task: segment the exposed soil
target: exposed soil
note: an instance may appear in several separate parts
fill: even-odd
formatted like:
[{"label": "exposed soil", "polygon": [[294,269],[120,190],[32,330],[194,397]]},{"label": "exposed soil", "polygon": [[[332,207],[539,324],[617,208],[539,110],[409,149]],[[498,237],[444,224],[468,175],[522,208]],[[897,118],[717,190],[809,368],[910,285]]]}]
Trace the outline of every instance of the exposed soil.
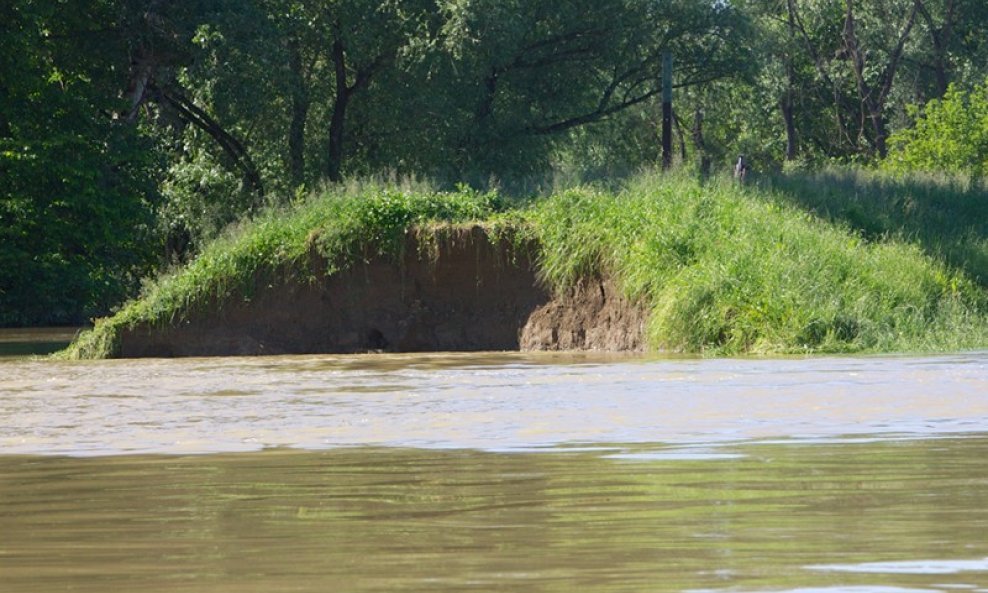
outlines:
[{"label": "exposed soil", "polygon": [[[534,258],[538,246],[516,246],[505,240],[492,241],[481,226],[436,232],[428,249],[415,233],[409,233],[401,258],[376,258],[315,282],[286,281],[260,284],[250,298],[229,299],[208,312],[167,327],[138,326],[121,334],[121,357],[159,357],[321,353],[508,350],[643,350],[644,309],[620,296],[611,282],[597,278],[584,279],[563,294],[555,296],[538,282]],[[325,269],[321,262],[315,261],[313,269]]]},{"label": "exposed soil", "polygon": [[521,331],[519,346],[521,350],[583,350],[606,351],[641,351],[645,350],[644,331],[647,317],[645,308],[639,304],[630,302],[611,281],[595,278],[583,278],[575,285],[532,311]]}]

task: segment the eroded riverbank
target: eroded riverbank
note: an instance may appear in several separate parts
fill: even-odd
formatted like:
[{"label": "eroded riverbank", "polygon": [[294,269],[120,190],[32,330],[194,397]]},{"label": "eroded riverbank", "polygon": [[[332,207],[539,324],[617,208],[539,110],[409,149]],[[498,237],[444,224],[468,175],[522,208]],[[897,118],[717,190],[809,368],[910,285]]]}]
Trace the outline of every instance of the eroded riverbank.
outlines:
[{"label": "eroded riverbank", "polygon": [[642,351],[645,345],[644,334],[647,316],[644,304],[628,301],[614,283],[593,276],[556,295],[539,280],[534,260],[536,247],[493,238],[480,225],[432,232],[408,233],[398,257],[376,256],[329,277],[318,273],[327,263],[313,261],[311,274],[285,274],[262,280],[247,294],[228,299],[172,323],[141,323],[120,330],[116,354],[121,358],[297,354],[317,353],[542,350]]},{"label": "eroded riverbank", "polygon": [[265,211],[215,240],[187,265],[146,283],[141,296],[76,340],[62,356],[69,358],[243,354],[469,350],[538,348],[701,353],[705,355],[915,352],[949,352],[983,348],[988,341],[984,290],[970,278],[912,245],[895,241],[869,242],[848,231],[778,204],[773,195],[738,190],[737,186],[666,177],[645,178],[613,193],[586,186],[524,204],[508,204],[496,194],[466,191],[417,193],[382,187],[355,194],[335,188],[286,210]]}]

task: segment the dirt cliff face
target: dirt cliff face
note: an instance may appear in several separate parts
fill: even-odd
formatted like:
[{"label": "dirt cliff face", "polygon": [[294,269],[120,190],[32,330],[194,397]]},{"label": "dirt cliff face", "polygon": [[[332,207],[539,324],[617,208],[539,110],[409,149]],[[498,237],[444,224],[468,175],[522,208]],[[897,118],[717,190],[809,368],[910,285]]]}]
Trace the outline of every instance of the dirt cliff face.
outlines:
[{"label": "dirt cliff face", "polygon": [[645,351],[644,333],[647,318],[644,306],[629,301],[611,281],[595,278],[583,278],[575,285],[533,310],[521,331],[519,346],[521,350],[563,350],[624,351]]},{"label": "dirt cliff face", "polygon": [[208,312],[165,327],[137,326],[121,334],[121,357],[156,357],[322,353],[508,350],[642,350],[645,311],[618,295],[611,282],[587,278],[563,294],[554,295],[538,282],[534,257],[536,246],[515,246],[505,240],[491,240],[480,226],[437,233],[424,242],[414,232],[407,235],[402,257],[392,259],[377,257],[337,274],[310,282],[284,281],[259,286],[250,298],[229,299]]}]

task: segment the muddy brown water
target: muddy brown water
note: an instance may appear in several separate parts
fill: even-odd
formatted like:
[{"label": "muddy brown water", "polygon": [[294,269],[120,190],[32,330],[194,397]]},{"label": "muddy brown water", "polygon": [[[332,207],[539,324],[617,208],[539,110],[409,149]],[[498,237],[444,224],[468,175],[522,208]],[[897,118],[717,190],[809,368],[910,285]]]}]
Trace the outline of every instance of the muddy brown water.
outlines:
[{"label": "muddy brown water", "polygon": [[968,591],[988,593],[988,352],[930,357],[880,357],[767,360],[703,360],[556,354],[481,353],[65,362],[20,358],[0,358],[0,591],[197,591],[479,591],[904,593]]},{"label": "muddy brown water", "polygon": [[56,327],[52,328],[0,328],[0,357],[43,355],[51,354],[68,346],[82,328],[68,327]]}]

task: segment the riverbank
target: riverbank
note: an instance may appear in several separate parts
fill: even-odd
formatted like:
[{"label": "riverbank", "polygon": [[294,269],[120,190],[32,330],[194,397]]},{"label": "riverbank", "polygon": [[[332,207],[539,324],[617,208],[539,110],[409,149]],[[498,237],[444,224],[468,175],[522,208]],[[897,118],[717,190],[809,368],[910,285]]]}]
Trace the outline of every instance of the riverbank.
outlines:
[{"label": "riverbank", "polygon": [[791,204],[781,190],[740,187],[725,180],[699,181],[686,176],[643,175],[617,190],[583,186],[524,203],[510,203],[495,193],[414,191],[372,186],[356,191],[328,190],[289,210],[269,212],[214,241],[193,263],[147,286],[144,295],[76,341],[62,356],[73,358],[329,352],[512,349],[664,350],[713,354],[928,351],[976,348],[988,345],[988,306],[984,287],[904,235],[870,236]]},{"label": "riverbank", "polygon": [[536,261],[537,246],[493,237],[482,225],[467,225],[408,228],[397,254],[377,255],[355,261],[331,276],[321,273],[329,263],[314,250],[306,263],[309,280],[300,282],[296,270],[257,282],[251,289],[217,302],[218,306],[192,311],[179,322],[159,325],[140,322],[123,328],[118,335],[118,355],[125,358],[191,356],[333,353],[516,350],[642,350],[645,310],[623,298],[613,283],[597,278],[586,279],[557,295],[546,289],[537,276]]}]

